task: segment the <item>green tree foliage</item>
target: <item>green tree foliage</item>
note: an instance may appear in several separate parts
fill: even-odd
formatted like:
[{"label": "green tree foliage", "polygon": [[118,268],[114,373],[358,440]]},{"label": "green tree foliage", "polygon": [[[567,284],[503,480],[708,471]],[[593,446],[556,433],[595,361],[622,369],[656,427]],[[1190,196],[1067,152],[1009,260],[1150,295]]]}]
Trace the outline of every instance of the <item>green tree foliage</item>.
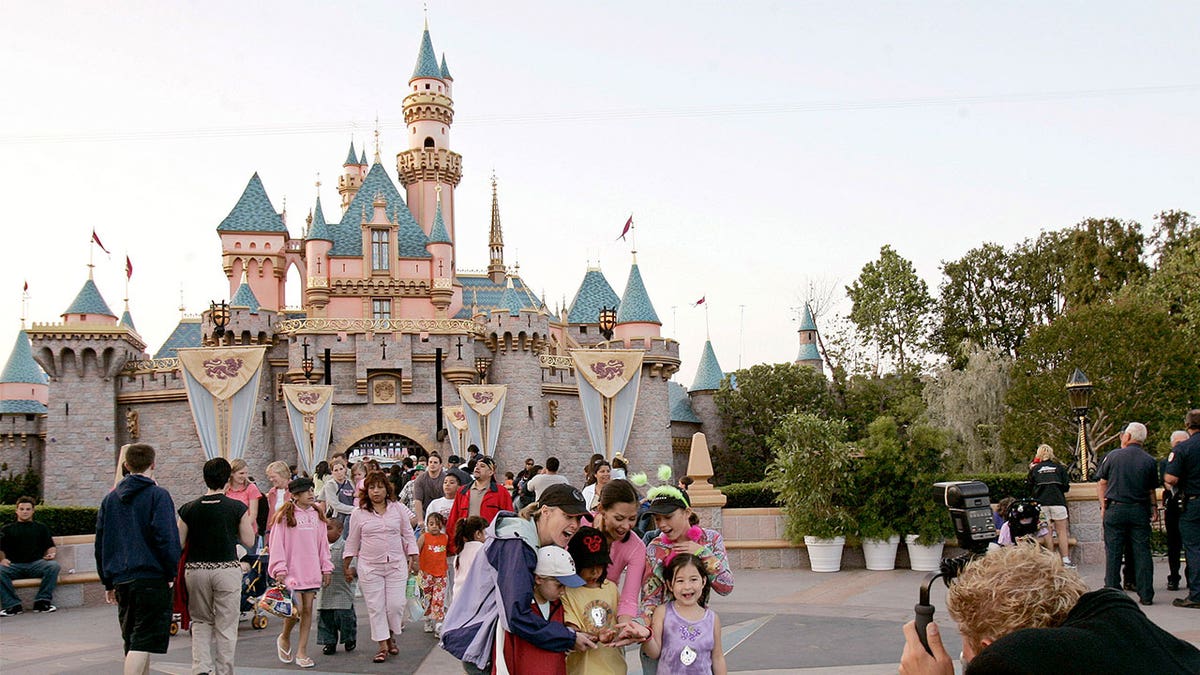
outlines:
[{"label": "green tree foliage", "polygon": [[1076,307],[1109,299],[1129,284],[1142,280],[1149,271],[1142,258],[1145,239],[1138,222],[1090,218],[1080,223],[1071,230],[1067,241],[1069,254],[1066,260],[1063,294],[1068,307]]},{"label": "green tree foliage", "polygon": [[1141,300],[1154,303],[1164,308],[1179,328],[1189,334],[1193,340],[1200,338],[1200,228],[1190,213],[1179,211],[1165,211],[1155,218],[1158,222],[1155,233],[1156,265],[1146,282],[1130,294]]},{"label": "green tree foliage", "polygon": [[899,424],[907,426],[915,422],[926,411],[922,397],[923,381],[912,368],[904,371],[877,375],[856,375],[847,380],[840,397],[843,403],[838,413],[847,421],[850,439],[859,439],[867,435],[869,425],[880,416],[888,415],[895,418]]},{"label": "green tree foliage", "polygon": [[974,347],[968,354],[964,365],[960,370],[944,365],[936,369],[926,382],[923,392],[928,420],[936,426],[946,429],[953,437],[955,444],[946,462],[952,470],[973,472],[1005,470],[1011,468],[1011,461],[1001,447],[999,435],[1005,415],[1005,398],[1011,382],[1012,358],[997,346],[985,348]]},{"label": "green tree foliage", "polygon": [[1163,264],[1165,258],[1178,248],[1193,245],[1200,234],[1200,228],[1195,217],[1186,211],[1178,210],[1167,210],[1161,212],[1154,217],[1156,224],[1152,238],[1153,250],[1157,268]]},{"label": "green tree foliage", "polygon": [[[828,382],[822,374],[809,367],[787,363],[783,364],[760,364],[736,372],[732,378],[726,378],[713,397],[725,430],[726,447],[714,449],[713,458],[717,484],[760,481],[772,457],[766,441],[786,415],[795,411],[806,412],[828,417],[833,406]],[[736,380],[737,388],[731,387],[731,379]]]},{"label": "green tree foliage", "polygon": [[864,343],[873,345],[879,354],[892,359],[902,371],[906,369],[927,339],[932,302],[927,285],[916,273],[913,264],[886,245],[881,248],[879,259],[865,264],[859,276],[845,291],[854,305],[849,317],[857,327]]},{"label": "green tree foliage", "polygon": [[767,472],[767,484],[776,493],[785,519],[787,537],[797,543],[805,536],[828,538],[845,535],[853,531],[853,523],[852,452],[843,440],[846,430],[843,422],[827,420],[808,413],[795,412],[784,416],[768,440],[773,457]]},{"label": "green tree foliage", "polygon": [[1036,329],[1029,337],[1013,367],[1012,383],[1005,398],[1008,410],[1001,432],[1001,441],[1014,465],[1027,460],[1038,443],[1048,442],[1068,458],[1075,443],[1075,423],[1070,416],[1064,386],[1073,368],[1081,367],[1095,385],[1090,416],[1092,443],[1097,450],[1111,445],[1124,422],[1141,421],[1149,428],[1148,447],[1164,448],[1170,431],[1178,427],[1182,412],[1200,400],[1200,356],[1186,333],[1179,331],[1167,311],[1153,304],[1122,298],[1115,302],[1089,305],[1071,310],[1049,325]]},{"label": "green tree foliage", "polygon": [[947,479],[948,474],[943,465],[943,456],[949,443],[945,433],[926,424],[901,425],[891,416],[881,416],[871,423],[867,437],[857,444],[862,454],[855,477],[854,500],[859,533],[864,537],[885,538],[892,534],[918,534],[923,544],[935,543],[950,534],[950,518],[944,507],[933,500],[933,483]]}]

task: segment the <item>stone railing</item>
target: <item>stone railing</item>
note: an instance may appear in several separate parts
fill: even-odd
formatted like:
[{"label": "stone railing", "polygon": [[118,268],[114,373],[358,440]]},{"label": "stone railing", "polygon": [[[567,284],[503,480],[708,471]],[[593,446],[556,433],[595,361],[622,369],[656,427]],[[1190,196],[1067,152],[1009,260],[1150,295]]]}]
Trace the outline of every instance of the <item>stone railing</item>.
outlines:
[{"label": "stone railing", "polygon": [[539,358],[541,368],[569,369],[573,370],[575,368],[573,358],[568,355],[541,354]]},{"label": "stone railing", "polygon": [[306,318],[304,319],[290,319],[277,322],[275,326],[276,332],[284,334],[297,333],[422,333],[436,334],[472,334],[482,337],[486,327],[472,320],[464,319],[350,319],[328,318]]},{"label": "stone railing", "polygon": [[123,368],[124,374],[130,375],[142,373],[157,372],[167,372],[177,370],[181,367],[178,358],[161,358],[157,359],[128,361]]}]

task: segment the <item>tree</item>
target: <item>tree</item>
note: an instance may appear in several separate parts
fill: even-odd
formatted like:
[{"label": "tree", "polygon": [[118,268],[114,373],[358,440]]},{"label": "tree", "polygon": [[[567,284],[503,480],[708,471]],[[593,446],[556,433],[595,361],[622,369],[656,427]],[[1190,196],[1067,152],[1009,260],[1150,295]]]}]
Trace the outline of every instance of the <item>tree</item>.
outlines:
[{"label": "tree", "polygon": [[715,449],[712,457],[718,484],[761,481],[772,457],[766,441],[785,416],[795,411],[829,417],[833,406],[828,383],[824,376],[811,368],[790,363],[778,364],[760,364],[738,371],[723,381],[721,387],[713,397],[725,430],[725,447]]},{"label": "tree", "polygon": [[772,460],[768,465],[767,484],[777,495],[782,508],[788,538],[797,543],[805,536],[828,538],[849,534],[853,528],[853,504],[855,496],[852,487],[852,453],[842,438],[845,433],[844,422],[823,419],[811,414],[794,412],[784,416],[768,439]]},{"label": "tree", "polygon": [[1012,383],[1004,400],[1008,408],[1001,432],[1001,441],[1013,463],[1027,461],[1036,445],[1044,441],[1061,450],[1075,447],[1076,422],[1071,418],[1063,385],[1076,367],[1082,368],[1096,386],[1089,415],[1092,421],[1091,440],[1095,450],[1112,445],[1123,423],[1137,420],[1146,424],[1150,432],[1147,447],[1165,448],[1171,430],[1178,428],[1182,413],[1200,401],[1200,359],[1187,334],[1178,330],[1167,311],[1150,303],[1124,298],[1114,301],[1075,308],[1030,335],[1012,369]]},{"label": "tree", "polygon": [[960,450],[947,460],[953,469],[964,472],[999,472],[1011,469],[1011,463],[1000,445],[1000,432],[1005,416],[1005,397],[1010,386],[1013,358],[996,346],[982,348],[975,346],[966,356],[966,362],[960,370],[943,365],[927,380],[923,392],[928,420],[934,425],[945,429],[953,436]]},{"label": "tree", "polygon": [[850,439],[860,439],[867,435],[869,425],[881,416],[891,416],[900,425],[907,426],[917,421],[925,411],[922,395],[923,382],[912,368],[908,370],[880,375],[855,375],[847,381],[841,399],[844,403],[840,411],[846,420]]},{"label": "tree", "polygon": [[1156,225],[1151,240],[1154,246],[1155,268],[1161,267],[1166,257],[1177,248],[1194,243],[1200,230],[1196,220],[1189,212],[1178,210],[1165,210],[1155,216]]},{"label": "tree", "polygon": [[849,316],[858,328],[865,343],[874,345],[880,354],[894,359],[900,369],[904,370],[927,337],[929,312],[932,302],[927,285],[916,273],[912,263],[898,254],[888,244],[881,247],[879,260],[864,265],[859,277],[845,289],[854,306]]},{"label": "tree", "polygon": [[1179,328],[1189,334],[1193,340],[1200,338],[1200,230],[1193,227],[1185,234],[1176,233],[1162,239],[1161,254],[1155,268],[1144,284],[1131,290],[1129,295],[1143,302],[1150,302],[1163,308]]},{"label": "tree", "polygon": [[1149,271],[1142,259],[1145,238],[1138,223],[1134,221],[1089,218],[1073,228],[1068,239],[1069,254],[1066,261],[1063,291],[1068,308],[1108,300],[1128,284],[1140,281]]}]

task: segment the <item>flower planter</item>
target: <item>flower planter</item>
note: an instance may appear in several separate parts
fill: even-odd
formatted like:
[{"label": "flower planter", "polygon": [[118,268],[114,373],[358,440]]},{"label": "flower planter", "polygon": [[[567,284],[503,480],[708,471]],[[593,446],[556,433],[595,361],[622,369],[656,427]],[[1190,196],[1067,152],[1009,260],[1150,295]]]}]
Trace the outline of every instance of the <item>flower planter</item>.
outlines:
[{"label": "flower planter", "polygon": [[878,539],[864,538],[861,543],[866,565],[866,569],[871,570],[885,571],[894,569],[898,546],[900,539],[899,535],[893,535],[887,539]]},{"label": "flower planter", "polygon": [[922,545],[915,542],[918,536],[909,534],[905,539],[910,561],[910,568],[915,571],[936,571],[940,569],[941,560],[944,542],[939,542],[933,545]]},{"label": "flower planter", "polygon": [[841,561],[845,538],[840,536],[828,539],[806,536],[804,540],[810,562],[811,570],[815,572],[839,572],[841,565]]}]

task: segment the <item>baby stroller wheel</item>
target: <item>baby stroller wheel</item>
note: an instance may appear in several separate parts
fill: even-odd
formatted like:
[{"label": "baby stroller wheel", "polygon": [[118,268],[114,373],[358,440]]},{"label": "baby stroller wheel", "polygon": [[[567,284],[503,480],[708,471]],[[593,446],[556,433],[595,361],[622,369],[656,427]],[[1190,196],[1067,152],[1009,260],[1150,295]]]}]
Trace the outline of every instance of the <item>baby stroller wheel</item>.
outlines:
[{"label": "baby stroller wheel", "polygon": [[266,616],[254,616],[251,620],[251,625],[253,629],[260,630],[265,629],[267,625],[268,621]]}]

